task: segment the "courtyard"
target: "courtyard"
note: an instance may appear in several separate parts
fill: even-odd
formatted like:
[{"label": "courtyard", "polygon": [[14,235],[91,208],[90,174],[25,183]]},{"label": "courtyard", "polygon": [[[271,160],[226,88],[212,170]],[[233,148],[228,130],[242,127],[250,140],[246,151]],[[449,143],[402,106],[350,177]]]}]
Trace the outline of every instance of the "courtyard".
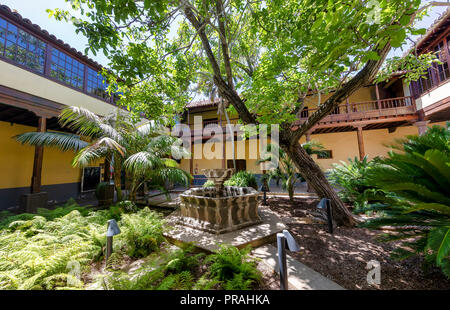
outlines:
[{"label": "courtyard", "polygon": [[[25,4],[16,0],[0,1],[0,290],[30,291],[84,290],[95,291],[166,291],[195,294],[170,299],[171,303],[214,305],[198,291],[220,294],[227,291],[255,291],[261,303],[269,302],[270,291],[378,291],[407,290],[446,291],[450,289],[450,13],[448,2],[418,1],[222,1],[47,0]],[[236,295],[231,303],[239,303],[242,295]]]}]

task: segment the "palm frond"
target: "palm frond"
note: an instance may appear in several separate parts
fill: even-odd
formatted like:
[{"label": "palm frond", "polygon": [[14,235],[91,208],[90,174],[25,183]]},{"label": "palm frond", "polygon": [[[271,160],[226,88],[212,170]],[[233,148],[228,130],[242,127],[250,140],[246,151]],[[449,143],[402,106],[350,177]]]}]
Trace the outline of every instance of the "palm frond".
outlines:
[{"label": "palm frond", "polygon": [[72,162],[73,167],[86,167],[93,163],[95,161],[106,156],[109,150],[104,147],[94,147],[91,145],[84,148],[77,153],[74,158]]},{"label": "palm frond", "polygon": [[88,143],[80,139],[80,136],[74,134],[58,132],[28,132],[12,137],[21,143],[36,146],[51,147],[55,147],[63,151],[78,151],[87,146]]},{"label": "palm frond", "polygon": [[150,152],[143,151],[137,153],[130,156],[125,160],[124,165],[125,169],[137,175],[144,175],[151,171],[163,166],[163,162],[161,158]]}]

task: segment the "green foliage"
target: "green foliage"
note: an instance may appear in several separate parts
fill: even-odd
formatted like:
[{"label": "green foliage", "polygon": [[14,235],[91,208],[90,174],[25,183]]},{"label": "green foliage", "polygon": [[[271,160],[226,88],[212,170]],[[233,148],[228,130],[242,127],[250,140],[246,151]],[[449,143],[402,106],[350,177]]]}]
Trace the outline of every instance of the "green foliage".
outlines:
[{"label": "green foliage", "polygon": [[255,176],[251,173],[247,171],[239,171],[231,176],[230,179],[226,180],[224,183],[225,186],[229,186],[248,187],[252,187],[257,190],[257,182]]},{"label": "green foliage", "polygon": [[77,206],[73,201],[64,206],[53,210],[39,210],[39,214],[29,214],[6,217],[9,213],[2,212],[2,226],[0,230],[0,289],[76,289],[83,288],[84,284],[81,276],[89,271],[91,263],[103,259],[106,242],[106,224],[109,219],[116,218],[123,233],[116,236],[114,242],[114,252],[107,264],[108,268],[116,269],[120,266],[123,255],[129,251],[138,254],[156,251],[162,240],[162,230],[163,224],[159,216],[147,208],[132,214],[124,214],[119,206],[113,206],[107,210],[90,211],[84,207]]},{"label": "green foliage", "polygon": [[249,255],[251,248],[240,250],[235,247],[222,245],[217,253],[211,255],[206,258],[206,262],[212,263],[209,267],[209,272],[211,277],[221,282],[224,289],[231,290],[246,290],[251,289],[253,285],[258,284],[262,278],[261,272],[256,267],[256,262],[249,257]]},{"label": "green foliage", "polygon": [[207,180],[203,185],[203,187],[213,187],[215,186],[214,181],[210,180]]},{"label": "green foliage", "polygon": [[123,213],[130,213],[137,212],[138,210],[138,208],[134,202],[127,200],[123,200],[125,201],[120,201],[114,205],[121,209]]},{"label": "green foliage", "polygon": [[385,64],[378,74],[378,75],[375,81],[379,83],[383,81],[387,81],[392,75],[394,73],[405,72],[399,76],[404,82],[408,84],[412,81],[415,81],[422,77],[427,73],[427,69],[431,67],[434,63],[441,64],[440,60],[432,53],[425,53],[420,55],[408,54],[402,57],[395,56],[395,57],[386,60]]},{"label": "green foliage", "polygon": [[[151,257],[136,273],[131,275],[121,272],[114,273],[113,275],[103,279],[103,286],[105,289],[124,290],[158,290],[181,289],[188,290],[193,288],[195,284],[195,279],[194,275],[195,270],[202,262],[204,258],[205,254],[195,254],[192,247],[187,247],[173,251],[159,253]],[[203,287],[207,287],[207,283],[202,283]]]},{"label": "green foliage", "polygon": [[164,241],[163,233],[164,229],[164,223],[159,213],[152,211],[147,208],[145,208],[136,214],[124,214],[120,223],[124,226],[124,230],[122,234],[126,244],[126,250],[128,255],[135,258],[144,257],[159,249],[160,244]]},{"label": "green foliage", "polygon": [[57,207],[52,210],[41,208],[37,209],[37,214],[23,213],[16,215],[10,212],[6,211],[0,212],[0,229],[8,228],[11,223],[17,221],[27,221],[33,219],[37,215],[43,217],[47,220],[52,220],[57,218],[62,217],[75,210],[79,211],[81,215],[86,216],[90,211],[88,206],[79,206],[74,199],[70,198],[63,206]]},{"label": "green foliage", "polygon": [[[196,289],[204,290],[215,289],[225,289],[229,290],[250,289],[256,284],[260,282],[262,278],[261,274],[258,270],[254,261],[248,255],[251,249],[241,250],[231,246],[222,246],[219,252],[205,257],[204,253],[195,254],[192,247],[188,247],[171,251],[159,253],[151,257],[142,267],[132,274],[126,274],[122,272],[117,272],[112,275],[105,278],[102,283],[105,289],[124,290],[158,290],[181,289],[187,290]],[[208,270],[198,277],[199,269],[203,265],[208,266]]]},{"label": "green foliage", "polygon": [[[189,1],[181,8],[176,1],[147,1],[137,4],[133,1],[115,0],[108,1],[70,0],[73,9],[77,11],[76,18],[64,9],[48,10],[49,14],[59,20],[71,21],[79,32],[88,37],[90,51],[95,54],[101,50],[110,60],[111,76],[109,82],[111,91],[122,92],[120,104],[131,109],[137,114],[141,112],[154,119],[179,114],[190,99],[189,90],[196,85],[198,91],[204,92],[220,79],[232,81],[245,99],[247,108],[258,117],[260,123],[280,123],[295,120],[295,110],[301,106],[301,99],[311,89],[327,93],[355,75],[366,63],[381,60],[380,50],[386,46],[400,47],[409,35],[420,33],[424,30],[413,27],[414,21],[421,18],[424,13],[416,14],[421,4],[420,0],[345,1],[311,0],[301,1],[287,0],[282,2],[275,0],[247,2],[239,1]],[[207,21],[199,29],[195,21]],[[223,10],[217,10],[216,5],[224,6]],[[220,44],[222,38],[226,38],[225,45]],[[222,11],[226,12],[225,16],[217,15]],[[218,25],[225,18],[226,23]]]},{"label": "green foliage", "polygon": [[109,184],[109,182],[100,182],[97,186],[95,191],[95,195],[97,199],[100,199],[104,197],[106,190],[106,188]]},{"label": "green foliage", "polygon": [[341,164],[333,164],[333,169],[330,168],[328,176],[333,185],[337,186],[340,190],[338,194],[343,201],[349,203],[353,204],[355,208],[354,212],[359,212],[368,205],[368,194],[371,193],[376,192],[375,187],[368,182],[367,177],[369,171],[377,165],[378,159],[376,158],[371,161],[369,161],[366,155],[361,161],[357,156],[353,160],[349,157],[348,163],[341,161]]},{"label": "green foliage", "polygon": [[100,234],[104,234],[106,220],[101,213],[92,213],[85,217],[78,210],[74,210],[64,216],[47,221],[44,217],[35,215],[32,219],[12,222],[9,226],[9,230],[4,229],[0,233],[0,289],[53,289],[65,287],[80,287],[80,281],[65,281],[74,274],[70,271],[77,271],[73,269],[80,265],[79,272],[86,272],[90,262],[102,256],[102,248],[96,240]]},{"label": "green foliage", "polygon": [[386,226],[393,226],[398,228],[398,232],[394,235],[386,235],[384,240],[402,240],[402,246],[393,253],[399,258],[404,258],[416,254],[423,254],[427,262],[440,267],[445,274],[450,278],[450,158],[449,127],[445,129],[434,127],[421,136],[409,136],[397,149],[403,149],[403,153],[390,152],[388,158],[381,160],[379,164],[371,169],[368,176],[368,181],[384,193],[374,196],[379,202],[369,206],[365,209],[381,212],[379,216],[364,223],[364,227],[375,228]]}]

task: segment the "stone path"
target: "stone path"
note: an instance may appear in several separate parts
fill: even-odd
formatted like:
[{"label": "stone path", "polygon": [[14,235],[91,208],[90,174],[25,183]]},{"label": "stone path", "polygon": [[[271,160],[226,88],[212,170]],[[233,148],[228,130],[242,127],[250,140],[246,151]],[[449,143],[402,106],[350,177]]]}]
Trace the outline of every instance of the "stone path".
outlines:
[{"label": "stone path", "polygon": [[[336,283],[296,260],[287,254],[288,277],[289,287],[291,287],[300,290],[343,290],[345,289]],[[278,272],[279,269],[278,264],[278,258],[277,249],[271,245],[266,245],[261,247],[257,248],[252,251],[252,256],[262,259],[263,263],[269,266]]]}]

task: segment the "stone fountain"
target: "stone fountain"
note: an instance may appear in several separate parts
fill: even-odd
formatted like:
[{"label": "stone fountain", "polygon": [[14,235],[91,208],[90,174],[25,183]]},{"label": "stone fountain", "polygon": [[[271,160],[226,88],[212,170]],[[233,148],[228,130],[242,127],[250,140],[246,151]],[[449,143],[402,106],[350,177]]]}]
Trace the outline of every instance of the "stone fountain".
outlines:
[{"label": "stone fountain", "polygon": [[220,234],[229,232],[253,225],[261,223],[261,220],[258,214],[258,192],[252,188],[246,187],[224,186],[224,182],[232,175],[235,169],[203,169],[205,176],[210,180],[214,182],[214,187],[200,188],[193,188],[180,194],[180,215],[178,223],[190,227],[211,233]]}]

